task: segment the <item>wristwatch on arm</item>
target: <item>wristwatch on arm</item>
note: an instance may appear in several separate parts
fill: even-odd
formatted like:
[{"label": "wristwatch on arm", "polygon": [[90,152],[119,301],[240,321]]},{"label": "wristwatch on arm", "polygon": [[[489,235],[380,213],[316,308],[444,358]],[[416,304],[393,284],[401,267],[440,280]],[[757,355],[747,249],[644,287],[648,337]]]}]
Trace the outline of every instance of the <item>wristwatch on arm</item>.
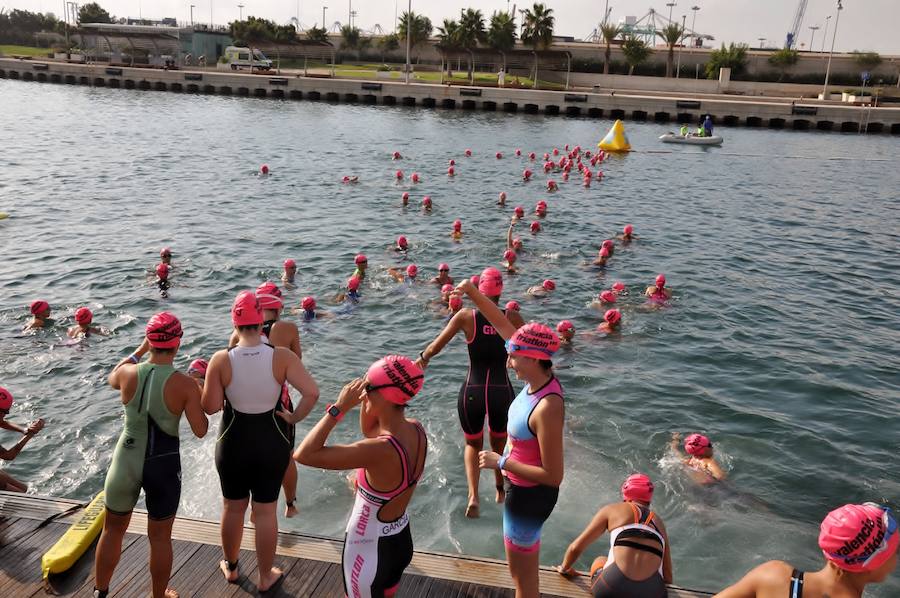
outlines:
[{"label": "wristwatch on arm", "polygon": [[326,406],[326,414],[331,416],[335,418],[336,422],[340,422],[344,417],[345,414],[334,404],[330,404]]}]

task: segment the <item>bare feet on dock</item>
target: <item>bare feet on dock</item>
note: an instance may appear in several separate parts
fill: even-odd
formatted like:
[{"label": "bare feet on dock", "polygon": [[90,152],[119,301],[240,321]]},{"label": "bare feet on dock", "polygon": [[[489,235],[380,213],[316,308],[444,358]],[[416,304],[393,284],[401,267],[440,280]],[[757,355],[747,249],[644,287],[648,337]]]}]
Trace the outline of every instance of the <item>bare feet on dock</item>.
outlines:
[{"label": "bare feet on dock", "polygon": [[228,564],[226,560],[220,560],[219,564],[221,571],[222,571],[226,581],[229,583],[236,583],[238,580],[240,575],[238,569],[231,570],[228,568]]},{"label": "bare feet on dock", "polygon": [[477,498],[470,498],[470,499],[465,511],[465,516],[468,518],[480,518],[480,506]]},{"label": "bare feet on dock", "polygon": [[505,502],[505,490],[503,485],[497,485],[496,488],[496,493],[495,498],[496,502],[501,504]]},{"label": "bare feet on dock", "polygon": [[177,591],[171,588],[167,588],[164,594],[165,598],[179,598],[179,595]]},{"label": "bare feet on dock", "polygon": [[260,579],[257,588],[261,594],[270,590],[280,581],[283,576],[283,571],[276,567],[272,567],[268,575],[260,575]]}]

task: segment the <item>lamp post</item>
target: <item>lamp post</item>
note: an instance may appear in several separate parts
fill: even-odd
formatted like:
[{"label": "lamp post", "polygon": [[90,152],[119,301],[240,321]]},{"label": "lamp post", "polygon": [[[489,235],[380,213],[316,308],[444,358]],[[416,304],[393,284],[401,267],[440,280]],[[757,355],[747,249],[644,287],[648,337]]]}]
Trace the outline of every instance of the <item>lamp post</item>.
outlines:
[{"label": "lamp post", "polygon": [[413,22],[411,10],[411,0],[408,0],[408,9],[406,17],[407,22],[406,25],[406,34],[407,32],[406,41],[406,55],[405,78],[405,83],[409,85],[410,77],[410,73],[411,65],[410,60],[412,31],[413,27]]},{"label": "lamp post", "polygon": [[676,71],[676,79],[680,78],[680,74],[681,56],[683,47],[684,35],[684,31],[686,20],[686,14],[682,16],[682,29],[679,48]]},{"label": "lamp post", "polygon": [[838,26],[840,14],[842,7],[842,0],[837,0],[837,13],[835,26],[834,28],[832,42],[829,54],[826,70],[825,79],[823,87],[822,99],[824,100],[828,98],[828,83],[830,74],[830,70]]},{"label": "lamp post", "polygon": [[669,22],[671,23],[673,7],[677,5],[675,2],[669,2],[665,5],[668,6],[670,11],[669,14]]},{"label": "lamp post", "polygon": [[830,15],[826,16],[826,23],[825,28],[823,33],[823,37],[821,49],[821,52],[824,52],[824,48],[827,38],[827,34],[828,30],[829,22],[832,17],[833,16]]},{"label": "lamp post", "polygon": [[602,23],[604,26],[607,22],[609,11],[609,0],[606,0],[605,2],[604,15]]},{"label": "lamp post", "polygon": [[815,26],[809,26],[809,29],[812,31],[810,44],[809,46],[810,52],[814,52],[813,45],[813,43],[815,32],[821,27],[817,25]]},{"label": "lamp post", "polygon": [[323,14],[322,21],[322,29],[327,31],[325,23],[327,6],[323,5],[322,10],[322,16]]},{"label": "lamp post", "polygon": [[196,5],[192,4],[190,6],[190,23],[193,28],[194,23],[193,12],[193,8],[194,10],[195,6]]},{"label": "lamp post", "polygon": [[213,26],[213,2],[214,1],[210,0],[210,26],[211,30]]},{"label": "lamp post", "polygon": [[243,21],[242,14],[242,10],[244,6],[243,4],[238,4],[237,6],[239,9],[239,21]]},{"label": "lamp post", "polygon": [[690,8],[693,12],[692,26],[691,41],[691,54],[695,45],[695,39],[696,35],[695,32],[695,28],[697,13],[700,9],[700,6],[695,5]]},{"label": "lamp post", "polygon": [[766,40],[766,38],[762,37],[758,38],[757,38],[759,42],[759,48],[761,51],[764,47],[764,43]]},{"label": "lamp post", "polygon": [[348,0],[348,25],[352,28],[353,11],[352,10],[352,0]]}]

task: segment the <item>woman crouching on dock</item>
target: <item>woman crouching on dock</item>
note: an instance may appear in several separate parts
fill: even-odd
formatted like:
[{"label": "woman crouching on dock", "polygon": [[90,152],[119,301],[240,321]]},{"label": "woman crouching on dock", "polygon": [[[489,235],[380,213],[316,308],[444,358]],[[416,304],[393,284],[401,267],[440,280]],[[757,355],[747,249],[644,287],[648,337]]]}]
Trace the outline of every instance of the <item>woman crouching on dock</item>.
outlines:
[{"label": "woman crouching on dock", "polygon": [[[427,436],[419,422],[405,417],[405,406],[422,389],[424,378],[423,371],[405,356],[385,356],[370,366],[364,378],[357,378],[344,386],[335,404],[327,405],[325,415],[308,434],[294,454],[294,459],[305,465],[333,470],[357,469],[355,503],[347,524],[342,560],[345,595],[351,598],[367,598],[393,596],[413,555],[413,542],[406,510],[423,472],[427,450]],[[361,405],[359,420],[363,439],[349,445],[325,445],[330,434],[347,413],[357,406]]]},{"label": "woman crouching on dock", "polygon": [[482,451],[479,456],[479,466],[483,469],[501,470],[506,478],[503,522],[504,540],[510,572],[516,587],[516,598],[539,598],[539,559],[541,528],[555,507],[564,472],[563,445],[563,429],[565,414],[562,387],[553,372],[551,358],[559,348],[559,340],[555,332],[547,326],[532,322],[516,328],[493,301],[484,295],[468,280],[457,287],[467,294],[501,337],[506,340],[507,364],[526,385],[509,406],[507,429],[509,442],[503,456],[494,452]]}]

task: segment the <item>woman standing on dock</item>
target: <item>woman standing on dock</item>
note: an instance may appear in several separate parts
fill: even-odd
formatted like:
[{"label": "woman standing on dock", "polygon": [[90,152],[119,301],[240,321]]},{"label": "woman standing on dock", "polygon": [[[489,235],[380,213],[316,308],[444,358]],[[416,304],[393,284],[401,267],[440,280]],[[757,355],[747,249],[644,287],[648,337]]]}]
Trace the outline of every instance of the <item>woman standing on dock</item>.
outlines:
[{"label": "woman standing on dock", "polygon": [[[175,370],[173,363],[182,339],[182,328],[178,319],[169,312],[155,314],[147,323],[144,341],[133,354],[120,361],[109,375],[109,385],[119,391],[125,414],[124,427],[116,447],[104,485],[106,516],[96,553],[94,598],[106,598],[114,571],[121,556],[123,539],[142,488],[146,499],[152,593],[153,598],[174,598],[178,593],[167,588],[173,561],[171,534],[181,495],[181,463],[179,445],[179,426],[181,415],[185,415],[195,436],[203,438],[208,430],[208,421],[201,408],[199,387],[192,378]],[[141,358],[148,350],[151,356],[147,362],[140,363]]]},{"label": "woman standing on dock", "polygon": [[559,340],[555,332],[547,326],[532,322],[516,328],[493,301],[480,292],[469,280],[460,284],[458,288],[467,294],[501,337],[506,340],[507,364],[526,385],[509,407],[507,430],[510,442],[502,456],[496,452],[482,451],[479,455],[479,466],[484,469],[494,469],[506,476],[503,523],[504,539],[510,572],[516,587],[516,598],[539,598],[539,563],[541,528],[555,507],[564,473],[563,432],[565,413],[562,387],[553,372],[551,358],[559,348]]},{"label": "woman standing on dock", "polygon": [[[306,417],[318,398],[318,387],[296,354],[284,347],[273,347],[263,342],[261,336],[264,320],[262,306],[253,291],[242,291],[235,300],[232,309],[232,321],[238,335],[237,346],[219,351],[210,360],[202,397],[203,408],[208,415],[224,410],[215,458],[224,502],[221,524],[222,543],[224,555],[220,567],[228,583],[236,583],[240,576],[237,567],[246,510],[252,498],[259,579],[256,587],[261,591],[269,591],[284,573],[273,566],[277,539],[276,505],[284,475],[290,460],[290,426]],[[281,399],[285,380],[301,393],[301,398],[293,412],[286,411]]]},{"label": "woman standing on dock", "polygon": [[[405,569],[412,560],[413,546],[407,507],[423,473],[427,450],[427,436],[419,422],[405,417],[405,406],[423,387],[424,376],[421,370],[405,356],[385,356],[370,366],[364,378],[357,378],[344,386],[336,403],[328,406],[321,420],[308,434],[294,454],[297,461],[308,466],[334,470],[356,469],[356,500],[347,525],[342,560],[345,595],[351,598],[367,598],[393,596]],[[325,445],[330,434],[347,413],[357,406],[361,406],[359,421],[364,439],[349,445]]]},{"label": "woman standing on dock", "polygon": [[[514,396],[506,365],[507,357],[501,337],[479,309],[459,311],[452,317],[438,337],[421,352],[416,364],[423,370],[460,331],[465,335],[470,364],[467,376],[459,392],[457,406],[458,414],[465,439],[464,459],[468,488],[468,500],[465,515],[473,519],[479,516],[479,480],[478,453],[484,448],[483,439],[486,418],[490,432],[490,446],[496,452],[501,452],[507,441],[507,413]],[[486,268],[479,278],[478,288],[505,320],[513,322],[512,327],[524,323],[517,311],[506,315],[497,307],[503,287],[502,274],[495,268]],[[505,493],[502,476],[499,471],[495,474],[496,502],[504,502]]]}]

